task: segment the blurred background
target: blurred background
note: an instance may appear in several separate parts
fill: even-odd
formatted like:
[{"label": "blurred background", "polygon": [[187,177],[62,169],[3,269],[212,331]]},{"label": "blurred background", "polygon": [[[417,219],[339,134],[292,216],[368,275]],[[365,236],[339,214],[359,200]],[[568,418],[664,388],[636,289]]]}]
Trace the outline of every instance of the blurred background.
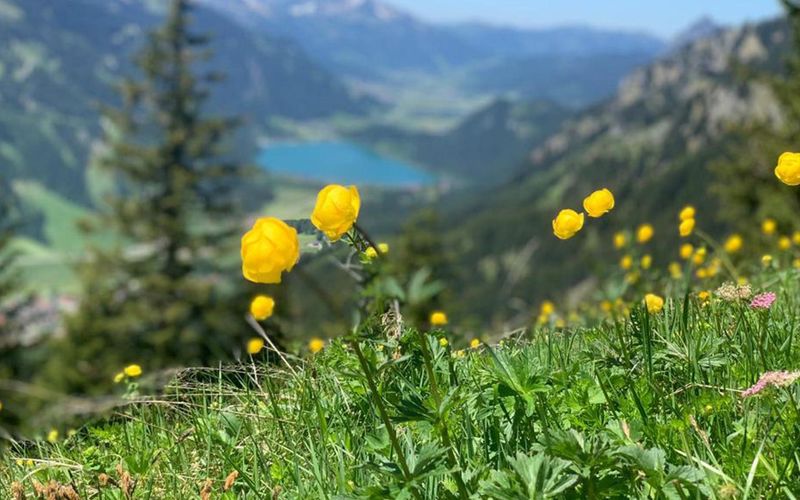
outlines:
[{"label": "blurred background", "polygon": [[[347,330],[349,277],[317,250],[319,237],[307,221],[320,186],[331,182],[358,185],[364,201],[359,222],[378,240],[390,243],[390,262],[402,277],[426,268],[444,290],[410,315],[425,318],[431,308],[444,308],[465,337],[484,336],[531,324],[541,301],[556,300],[566,308],[592,294],[598,275],[617,265],[611,235],[648,221],[663,238],[652,253],[658,268],[675,259],[675,214],[686,202],[697,206],[702,227],[714,237],[748,229],[767,215],[786,225],[795,220],[799,202],[771,178],[778,153],[797,147],[796,111],[774,81],[791,75],[795,48],[783,4],[772,0],[653,1],[397,0],[0,0],[0,394],[2,427],[16,433],[53,417],[93,412],[74,396],[109,394],[114,374],[129,363],[140,363],[149,374],[167,368],[235,361],[253,333],[244,319],[254,292],[269,292],[278,302],[268,330],[283,348],[295,351],[312,336],[328,338]],[[239,239],[256,215],[286,219],[302,232],[303,266],[278,287],[247,285],[238,268]],[[584,195],[603,185],[616,193],[617,209],[568,243],[553,239],[549,223],[560,207],[579,208]],[[184,167],[174,176],[170,164]]]}]

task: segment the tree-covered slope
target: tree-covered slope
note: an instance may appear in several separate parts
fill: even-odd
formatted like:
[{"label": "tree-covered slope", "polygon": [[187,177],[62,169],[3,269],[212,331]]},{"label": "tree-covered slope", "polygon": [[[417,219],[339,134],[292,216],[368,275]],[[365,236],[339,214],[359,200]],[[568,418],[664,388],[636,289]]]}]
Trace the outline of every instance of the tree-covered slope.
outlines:
[{"label": "tree-covered slope", "polygon": [[[161,16],[160,3],[87,0],[54,1],[44,0],[0,0],[0,175],[37,180],[47,187],[73,200],[88,203],[85,174],[88,157],[100,134],[101,127],[97,106],[113,102],[112,85],[131,71],[129,56]],[[244,118],[255,132],[268,126],[270,118],[281,116],[299,119],[314,118],[340,113],[360,113],[369,107],[370,103],[356,98],[334,77],[311,61],[299,47],[290,42],[248,32],[235,23],[211,10],[197,9],[194,28],[200,34],[209,33],[214,39],[211,67],[227,76],[212,99],[211,111]]]}]

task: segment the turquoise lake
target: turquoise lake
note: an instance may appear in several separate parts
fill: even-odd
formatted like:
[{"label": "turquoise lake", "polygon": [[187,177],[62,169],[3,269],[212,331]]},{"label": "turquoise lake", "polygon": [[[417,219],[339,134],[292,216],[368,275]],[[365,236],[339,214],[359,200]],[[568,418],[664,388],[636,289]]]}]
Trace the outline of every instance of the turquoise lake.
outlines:
[{"label": "turquoise lake", "polygon": [[387,186],[394,187],[413,187],[434,183],[435,177],[416,167],[384,156],[359,145],[343,141],[326,141],[322,142],[284,143],[271,144],[263,148],[257,158],[257,163],[264,168],[276,174],[328,183]]}]

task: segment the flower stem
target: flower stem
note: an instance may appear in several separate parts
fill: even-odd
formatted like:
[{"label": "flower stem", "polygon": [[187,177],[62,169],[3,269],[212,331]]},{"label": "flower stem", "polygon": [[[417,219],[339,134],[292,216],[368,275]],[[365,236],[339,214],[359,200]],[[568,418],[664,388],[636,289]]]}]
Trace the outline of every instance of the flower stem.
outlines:
[{"label": "flower stem", "polygon": [[[348,339],[359,360],[362,369],[366,377],[374,403],[387,430],[391,443],[397,454],[400,467],[407,484],[411,482],[411,474],[408,467],[405,455],[400,445],[395,431],[392,425],[387,412],[374,381],[370,366],[362,351],[357,338]],[[422,500],[419,494],[413,486],[410,490],[416,499]]]}]

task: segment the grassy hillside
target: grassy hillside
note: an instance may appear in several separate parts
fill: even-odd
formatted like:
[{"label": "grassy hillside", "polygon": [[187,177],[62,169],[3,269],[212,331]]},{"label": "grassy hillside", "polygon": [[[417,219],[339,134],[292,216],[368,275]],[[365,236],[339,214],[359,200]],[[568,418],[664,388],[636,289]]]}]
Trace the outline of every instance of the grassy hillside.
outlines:
[{"label": "grassy hillside", "polygon": [[70,424],[42,429],[40,440],[19,443],[0,459],[0,494],[19,499],[45,488],[74,492],[82,498],[268,498],[495,498],[793,498],[800,490],[800,463],[796,455],[800,429],[800,378],[798,322],[799,272],[780,259],[765,271],[743,262],[737,269],[750,275],[754,292],[777,291],[776,303],[761,307],[750,305],[750,291],[734,286],[698,296],[696,285],[685,279],[646,284],[667,297],[665,307],[644,308],[639,296],[608,311],[587,303],[584,315],[563,326],[554,317],[530,332],[514,332],[497,344],[460,345],[457,332],[442,328],[420,335],[410,326],[398,336],[391,323],[367,322],[360,332],[359,348],[364,366],[348,342],[336,341],[317,354],[265,364],[263,352],[234,367],[181,370],[156,397],[143,394],[167,375],[147,373],[147,359],[140,360],[146,375],[122,382],[116,398],[99,400],[57,399],[37,419],[85,413],[90,408],[113,409],[114,416],[70,430]]}]

